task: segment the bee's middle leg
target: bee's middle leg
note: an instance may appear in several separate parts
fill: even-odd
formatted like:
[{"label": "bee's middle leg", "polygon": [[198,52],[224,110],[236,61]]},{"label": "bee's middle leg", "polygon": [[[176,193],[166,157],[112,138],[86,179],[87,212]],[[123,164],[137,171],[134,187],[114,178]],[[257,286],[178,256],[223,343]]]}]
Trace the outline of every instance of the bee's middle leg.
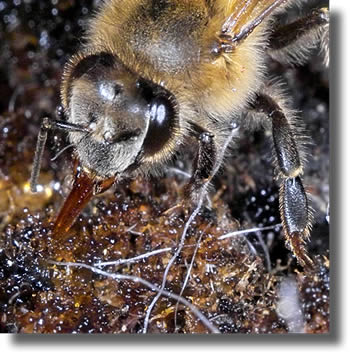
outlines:
[{"label": "bee's middle leg", "polygon": [[275,99],[264,93],[260,93],[253,104],[253,108],[256,112],[263,113],[271,120],[274,146],[276,153],[277,166],[279,170],[279,176],[281,181],[280,192],[280,212],[284,233],[286,238],[286,242],[302,266],[312,269],[313,263],[305,248],[306,241],[309,236],[311,224],[311,211],[301,177],[303,170],[302,161],[296,140],[297,136],[294,131],[293,126],[290,122],[286,114]]}]

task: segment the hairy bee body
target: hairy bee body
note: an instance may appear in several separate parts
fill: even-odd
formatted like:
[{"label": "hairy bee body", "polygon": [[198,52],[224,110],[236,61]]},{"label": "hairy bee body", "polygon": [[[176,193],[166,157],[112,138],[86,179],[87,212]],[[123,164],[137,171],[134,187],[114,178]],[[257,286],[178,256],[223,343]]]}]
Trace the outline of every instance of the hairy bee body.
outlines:
[{"label": "hairy bee body", "polygon": [[[191,122],[199,125],[206,130],[217,132],[215,138],[216,146],[221,146],[229,131],[229,124],[247,105],[254,92],[258,89],[263,77],[264,48],[267,44],[264,38],[269,21],[261,24],[234,52],[218,56],[212,51],[217,42],[217,37],[226,21],[241,1],[227,1],[219,0],[213,1],[163,0],[159,1],[141,0],[113,0],[105,2],[88,26],[85,45],[80,56],[108,53],[115,55],[123,65],[145,79],[163,87],[175,96],[179,123],[165,147],[145,160],[148,162],[139,168],[143,172],[155,171],[177,151],[191,133]],[[246,14],[244,21],[254,18],[269,1],[260,1]],[[69,83],[63,85],[63,102],[68,106],[66,89]],[[69,66],[65,76],[70,76]],[[75,65],[74,57],[71,66]]]},{"label": "hairy bee body", "polygon": [[[262,54],[266,24],[261,25],[247,40],[232,53],[217,58],[212,53],[212,49],[225,22],[238,2],[225,0],[205,1],[172,0],[152,1],[147,0],[121,1],[115,0],[106,3],[91,23],[87,35],[88,41],[94,49],[113,51],[126,64],[145,77],[164,86],[178,98],[180,107],[184,101],[184,120],[198,120],[198,116],[215,117],[216,122],[225,120],[228,115],[238,111],[254,89],[258,86],[261,78],[261,70],[264,56]],[[255,7],[250,16],[252,17],[258,13],[262,6]],[[187,111],[196,106],[193,112]]]}]

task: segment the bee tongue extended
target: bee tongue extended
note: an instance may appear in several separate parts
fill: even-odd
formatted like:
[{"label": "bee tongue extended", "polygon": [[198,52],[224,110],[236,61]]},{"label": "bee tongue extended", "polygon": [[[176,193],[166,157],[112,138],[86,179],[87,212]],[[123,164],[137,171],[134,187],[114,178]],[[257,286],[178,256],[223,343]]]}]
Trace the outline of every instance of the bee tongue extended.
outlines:
[{"label": "bee tongue extended", "polygon": [[102,181],[96,179],[96,177],[86,172],[82,169],[78,169],[75,178],[72,190],[63,205],[55,222],[53,232],[58,238],[64,238],[66,232],[68,232],[83,209],[86,206],[93,196],[106,190],[112,185],[115,179],[113,178]]}]

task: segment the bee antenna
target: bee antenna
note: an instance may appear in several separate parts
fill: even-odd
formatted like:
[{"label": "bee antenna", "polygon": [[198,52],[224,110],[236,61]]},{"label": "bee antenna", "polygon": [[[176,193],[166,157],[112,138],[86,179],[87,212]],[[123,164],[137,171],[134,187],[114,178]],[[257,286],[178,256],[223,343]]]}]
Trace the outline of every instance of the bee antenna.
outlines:
[{"label": "bee antenna", "polygon": [[30,186],[31,192],[36,193],[36,189],[40,172],[40,171],[42,160],[44,150],[47,139],[48,132],[51,128],[51,124],[49,118],[45,117],[42,122],[38,136],[37,141],[34,160],[30,180]]},{"label": "bee antenna", "polygon": [[[31,176],[30,181],[30,188],[33,193],[35,193],[39,175],[44,150],[47,139],[48,131],[54,129],[56,129],[68,132],[75,132],[87,134],[90,134],[91,132],[89,128],[76,124],[71,123],[59,120],[51,120],[47,117],[45,117],[42,122],[38,136],[35,154]],[[55,160],[65,149],[55,156],[54,159]],[[69,145],[67,148],[71,147],[73,145]]]},{"label": "bee antenna", "polygon": [[262,21],[267,17],[277,8],[283,4],[287,3],[289,1],[287,0],[274,0],[270,6],[269,6],[264,10],[251,22],[246,26],[238,33],[233,37],[233,42],[238,42],[247,38]]}]

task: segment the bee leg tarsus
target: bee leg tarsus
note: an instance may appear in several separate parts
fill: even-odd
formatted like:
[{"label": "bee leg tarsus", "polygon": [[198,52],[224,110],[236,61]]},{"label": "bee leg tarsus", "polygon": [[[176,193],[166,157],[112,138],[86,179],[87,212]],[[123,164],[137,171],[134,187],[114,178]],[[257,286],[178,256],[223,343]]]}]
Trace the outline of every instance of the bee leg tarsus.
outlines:
[{"label": "bee leg tarsus", "polygon": [[280,210],[283,228],[285,235],[287,244],[290,248],[300,264],[305,268],[312,268],[313,262],[307,254],[305,246],[309,236],[310,225],[308,200],[302,183],[300,177],[288,178],[283,181],[280,192]]},{"label": "bee leg tarsus", "polygon": [[297,178],[285,179],[281,188],[281,198],[283,217],[285,221],[289,235],[295,232],[302,232],[307,228],[308,224],[308,216],[305,212],[308,208],[308,201],[300,177],[295,177]]}]

